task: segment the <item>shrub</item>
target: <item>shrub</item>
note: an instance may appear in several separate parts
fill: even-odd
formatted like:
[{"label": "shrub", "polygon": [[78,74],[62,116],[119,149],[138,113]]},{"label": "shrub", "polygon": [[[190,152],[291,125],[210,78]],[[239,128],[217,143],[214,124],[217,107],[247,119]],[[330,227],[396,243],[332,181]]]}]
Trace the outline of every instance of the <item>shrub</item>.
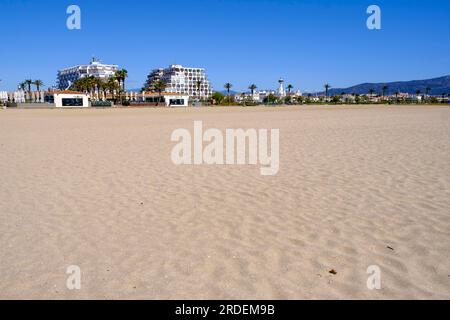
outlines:
[{"label": "shrub", "polygon": [[110,101],[93,101],[91,104],[92,107],[110,107],[112,106],[112,102]]}]

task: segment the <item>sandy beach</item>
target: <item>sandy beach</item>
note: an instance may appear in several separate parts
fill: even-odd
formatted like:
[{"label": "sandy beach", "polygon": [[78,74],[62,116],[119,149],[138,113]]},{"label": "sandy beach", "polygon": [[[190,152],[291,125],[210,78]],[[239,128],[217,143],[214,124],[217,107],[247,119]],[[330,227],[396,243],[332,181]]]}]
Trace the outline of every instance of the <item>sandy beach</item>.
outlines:
[{"label": "sandy beach", "polygon": [[[310,107],[246,108],[51,110],[0,110],[0,299],[432,299],[450,299],[450,107],[412,106]],[[261,176],[258,166],[174,166],[170,157],[174,144],[170,139],[172,131],[179,128],[192,129],[195,120],[201,120],[206,128],[280,128],[280,170],[276,176]],[[82,290],[68,290],[66,269],[72,265],[80,266],[82,274]],[[381,271],[382,290],[368,290],[368,266],[378,266]]]}]

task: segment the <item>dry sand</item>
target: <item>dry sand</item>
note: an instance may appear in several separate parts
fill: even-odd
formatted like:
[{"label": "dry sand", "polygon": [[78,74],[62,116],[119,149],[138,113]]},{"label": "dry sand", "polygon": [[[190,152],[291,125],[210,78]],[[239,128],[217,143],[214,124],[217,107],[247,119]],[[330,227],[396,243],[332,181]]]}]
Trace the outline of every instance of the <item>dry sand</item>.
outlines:
[{"label": "dry sand", "polygon": [[[39,299],[95,298],[106,299],[348,299],[450,298],[450,107],[325,107],[178,109],[51,110],[0,110],[0,298]],[[273,177],[262,177],[256,166],[174,166],[170,159],[172,130],[179,128],[193,128],[193,120],[203,120],[206,127],[225,128],[280,128],[280,173]],[[82,269],[82,288],[78,292],[66,289],[66,267],[77,264]],[[380,266],[382,273],[382,290],[368,291],[366,269],[372,265]]]}]

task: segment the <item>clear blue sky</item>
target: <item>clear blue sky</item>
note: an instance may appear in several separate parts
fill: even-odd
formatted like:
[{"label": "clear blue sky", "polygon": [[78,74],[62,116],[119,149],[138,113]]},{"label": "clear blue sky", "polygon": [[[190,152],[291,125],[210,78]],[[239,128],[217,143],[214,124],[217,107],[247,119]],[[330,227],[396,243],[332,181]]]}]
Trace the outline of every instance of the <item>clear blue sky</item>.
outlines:
[{"label": "clear blue sky", "polygon": [[[222,90],[224,83],[231,82],[236,90],[244,90],[253,82],[260,88],[274,88],[280,76],[300,90],[321,90],[324,83],[329,82],[334,87],[344,87],[363,82],[423,79],[450,74],[450,0],[342,0],[338,1],[322,0],[131,0],[124,1],[88,0],[14,0],[0,0],[0,90],[16,88],[18,83],[27,78],[42,79],[47,86],[56,83],[56,73],[59,68],[88,62],[94,54],[105,63],[115,63],[129,70],[128,88],[140,88],[151,69],[175,63],[206,68],[215,89]],[[66,8],[72,4],[80,5],[82,12],[82,30],[72,32],[66,28]],[[373,3],[382,8],[382,31],[371,31],[366,28],[366,8]]]}]

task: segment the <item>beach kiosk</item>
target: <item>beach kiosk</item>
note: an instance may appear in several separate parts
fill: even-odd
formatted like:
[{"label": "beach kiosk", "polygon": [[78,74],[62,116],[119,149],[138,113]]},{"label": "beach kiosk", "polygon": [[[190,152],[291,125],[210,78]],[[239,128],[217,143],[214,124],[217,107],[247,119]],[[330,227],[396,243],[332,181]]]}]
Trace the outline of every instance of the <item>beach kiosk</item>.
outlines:
[{"label": "beach kiosk", "polygon": [[164,92],[160,94],[156,93],[146,93],[144,92],[138,96],[138,101],[142,103],[146,103],[152,105],[157,105],[169,107],[189,107],[189,95],[182,94],[178,93],[174,93]]},{"label": "beach kiosk", "polygon": [[46,98],[46,102],[54,103],[56,108],[85,108],[89,107],[89,96],[84,93],[73,91],[55,91],[53,92],[49,92]]}]

